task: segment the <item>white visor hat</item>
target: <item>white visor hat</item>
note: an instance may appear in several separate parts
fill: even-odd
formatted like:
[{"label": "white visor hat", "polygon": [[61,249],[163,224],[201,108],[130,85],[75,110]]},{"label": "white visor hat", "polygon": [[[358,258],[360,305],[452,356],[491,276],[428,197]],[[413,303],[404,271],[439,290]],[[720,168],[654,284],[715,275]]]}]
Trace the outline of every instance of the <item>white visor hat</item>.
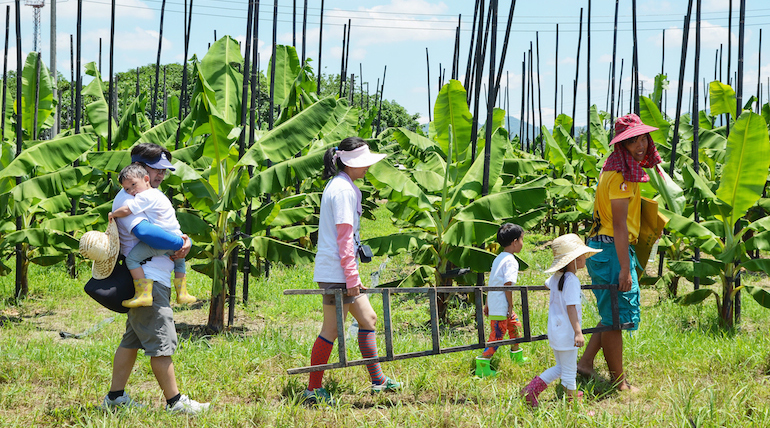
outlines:
[{"label": "white visor hat", "polygon": [[385,158],[387,154],[371,153],[367,144],[350,151],[337,150],[336,153],[343,164],[349,167],[368,167]]}]

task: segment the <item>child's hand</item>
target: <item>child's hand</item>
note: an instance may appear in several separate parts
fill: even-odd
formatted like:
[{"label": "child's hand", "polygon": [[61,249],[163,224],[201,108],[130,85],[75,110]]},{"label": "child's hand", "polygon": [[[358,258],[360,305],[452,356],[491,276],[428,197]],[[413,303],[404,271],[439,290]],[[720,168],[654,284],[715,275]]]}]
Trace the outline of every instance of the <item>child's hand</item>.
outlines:
[{"label": "child's hand", "polygon": [[508,318],[506,319],[510,319],[513,313],[513,309],[512,308],[508,308],[506,317]]},{"label": "child's hand", "polygon": [[488,316],[489,314],[489,309],[487,304],[485,304],[483,308],[483,314],[484,316]]},{"label": "child's hand", "polygon": [[114,219],[113,212],[109,212],[108,215],[108,221],[112,221]]},{"label": "child's hand", "polygon": [[574,337],[575,341],[574,342],[574,346],[579,348],[584,346],[585,344],[585,340],[583,335],[582,332],[577,332]]}]

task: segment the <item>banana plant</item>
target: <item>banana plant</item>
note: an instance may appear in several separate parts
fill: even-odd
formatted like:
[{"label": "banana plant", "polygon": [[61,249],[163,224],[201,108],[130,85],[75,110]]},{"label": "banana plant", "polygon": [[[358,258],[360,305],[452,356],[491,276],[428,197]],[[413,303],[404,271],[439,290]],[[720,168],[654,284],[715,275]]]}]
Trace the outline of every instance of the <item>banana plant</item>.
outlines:
[{"label": "banana plant", "polygon": [[[314,209],[309,203],[314,197],[294,190],[297,179],[312,181],[320,172],[322,149],[339,141],[338,134],[352,132],[344,124],[351,113],[345,102],[329,98],[319,99],[308,96],[302,75],[309,71],[284,65],[275,86],[281,89],[285,99],[302,99],[301,103],[292,104],[290,109],[284,109],[279,122],[270,132],[239,127],[242,75],[233,65],[241,62],[239,46],[233,38],[225,37],[216,42],[201,61],[193,60],[194,72],[199,78],[193,94],[191,116],[185,119],[190,131],[186,149],[174,152],[187,162],[176,172],[178,183],[190,206],[177,212],[183,230],[197,231],[193,235],[198,251],[193,257],[203,261],[192,268],[212,277],[212,298],[207,327],[220,332],[224,326],[224,304],[227,293],[226,284],[230,274],[231,253],[237,248],[246,247],[265,260],[289,264],[312,262],[314,253],[291,242],[307,236],[316,229],[312,224]],[[239,158],[238,138],[241,132],[254,132],[258,140]],[[253,214],[251,235],[235,235],[236,228],[244,225],[246,210],[251,207]],[[292,49],[280,49],[279,61],[291,55]],[[249,177],[248,168],[254,168],[254,178]],[[324,137],[335,141],[324,143]],[[295,157],[300,152],[306,156]],[[270,237],[266,232],[270,228]]]},{"label": "banana plant", "polygon": [[[495,122],[485,126],[495,126],[491,141],[479,140],[478,149],[481,154],[486,143],[490,145],[489,194],[484,196],[482,192],[484,157],[471,154],[471,115],[466,103],[466,91],[458,81],[452,80],[441,89],[435,104],[435,118],[431,127],[435,132],[428,138],[402,128],[394,130],[392,134],[406,160],[404,168],[384,161],[370,167],[366,177],[388,202],[387,207],[393,213],[394,221],[409,227],[408,231],[366,240],[376,255],[391,255],[403,252],[410,252],[417,267],[407,278],[383,286],[451,285],[451,279],[444,279],[451,266],[470,269],[475,272],[485,272],[489,270],[496,255],[486,248],[495,235],[501,221],[508,220],[517,222],[526,228],[533,225],[545,215],[545,208],[540,207],[546,195],[543,180],[518,185],[512,188],[504,188],[501,176],[504,159],[510,145],[507,134],[502,125],[503,111],[495,111]],[[440,301],[440,311],[445,317],[446,305]]]},{"label": "banana plant", "polygon": [[31,52],[27,56],[22,73],[22,92],[21,99],[14,105],[17,115],[21,112],[23,136],[25,140],[37,139],[41,130],[52,127],[53,121],[53,113],[56,106],[53,96],[53,83],[47,68],[37,52]]},{"label": "banana plant", "polygon": [[600,171],[597,164],[597,156],[585,153],[569,134],[572,124],[572,119],[562,114],[557,119],[552,133],[543,125],[541,132],[545,145],[545,158],[548,162],[550,167],[547,176],[549,181],[547,186],[551,207],[546,224],[561,228],[560,234],[571,227],[571,232],[577,232],[577,226],[580,221],[588,222],[592,217],[594,194],[594,190],[586,185],[585,177],[597,179]]},{"label": "banana plant", "polygon": [[[745,218],[746,213],[759,201],[764,189],[770,165],[770,142],[766,123],[762,116],[748,111],[743,111],[732,126],[726,144],[722,172],[716,192],[711,192],[702,177],[691,176],[692,183],[700,188],[699,212],[704,219],[699,223],[694,222],[691,216],[686,216],[667,210],[661,210],[671,219],[667,227],[671,232],[688,238],[704,252],[714,257],[714,260],[703,259],[698,263],[693,264],[693,274],[702,277],[717,274],[721,280],[721,295],[710,288],[702,288],[680,297],[678,301],[684,305],[701,303],[711,296],[715,297],[717,309],[721,322],[728,328],[734,325],[734,300],[737,292],[744,288],[761,306],[770,308],[770,295],[761,288],[747,285],[735,286],[735,279],[741,270],[770,272],[770,264],[760,260],[753,260],[748,257],[748,250],[770,248],[770,218],[766,217],[752,222]],[[712,114],[733,113],[718,108],[723,99],[712,92]],[[756,234],[744,243],[743,238],[749,230]],[[721,104],[729,109],[729,101]],[[730,91],[724,91],[726,97],[730,97]]]},{"label": "banana plant", "polygon": [[[23,228],[17,231],[7,220],[0,229],[0,253],[6,260],[17,244],[21,244],[22,270],[16,273],[21,278],[22,290],[27,288],[29,262],[47,266],[62,261],[74,250],[78,249],[78,242],[74,237],[74,231],[83,230],[99,220],[99,208],[79,215],[70,216],[71,200],[81,196],[92,189],[93,170],[90,166],[73,167],[72,162],[82,156],[96,143],[88,134],[79,134],[41,142],[26,149],[0,171],[0,183],[11,177],[22,177],[21,183],[14,185],[0,195],[1,217],[5,219],[20,218]],[[7,274],[9,269],[0,265],[0,273]]]}]

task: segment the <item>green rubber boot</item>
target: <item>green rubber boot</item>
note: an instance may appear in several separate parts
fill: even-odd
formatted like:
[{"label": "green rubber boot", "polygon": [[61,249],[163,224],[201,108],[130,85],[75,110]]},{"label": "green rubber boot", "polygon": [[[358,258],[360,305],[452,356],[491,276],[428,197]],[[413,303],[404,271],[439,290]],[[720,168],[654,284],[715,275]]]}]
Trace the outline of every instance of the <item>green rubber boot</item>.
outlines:
[{"label": "green rubber boot", "polygon": [[476,368],[475,375],[480,378],[483,378],[497,375],[497,372],[491,369],[490,364],[490,359],[485,358],[481,357],[476,357]]},{"label": "green rubber boot", "polygon": [[523,357],[523,353],[522,349],[518,349],[517,351],[511,351],[509,354],[510,358],[513,363],[521,365],[521,364],[525,364],[529,362],[529,358],[524,356]]}]

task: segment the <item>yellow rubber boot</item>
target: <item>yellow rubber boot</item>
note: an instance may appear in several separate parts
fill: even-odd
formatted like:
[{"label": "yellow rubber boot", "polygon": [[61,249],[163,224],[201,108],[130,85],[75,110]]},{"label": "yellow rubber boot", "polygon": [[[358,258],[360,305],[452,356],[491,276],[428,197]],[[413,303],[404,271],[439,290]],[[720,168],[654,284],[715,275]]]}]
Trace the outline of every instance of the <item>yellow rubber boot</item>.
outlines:
[{"label": "yellow rubber boot", "polygon": [[153,280],[144,278],[146,279],[138,279],[133,281],[135,289],[135,294],[134,298],[122,301],[122,305],[129,308],[146,307],[152,306],[153,300],[152,296]]},{"label": "yellow rubber boot", "polygon": [[187,290],[186,283],[186,277],[184,278],[174,278],[174,284],[176,291],[177,296],[176,300],[178,304],[189,304],[194,303],[198,300],[196,297],[189,294]]}]

